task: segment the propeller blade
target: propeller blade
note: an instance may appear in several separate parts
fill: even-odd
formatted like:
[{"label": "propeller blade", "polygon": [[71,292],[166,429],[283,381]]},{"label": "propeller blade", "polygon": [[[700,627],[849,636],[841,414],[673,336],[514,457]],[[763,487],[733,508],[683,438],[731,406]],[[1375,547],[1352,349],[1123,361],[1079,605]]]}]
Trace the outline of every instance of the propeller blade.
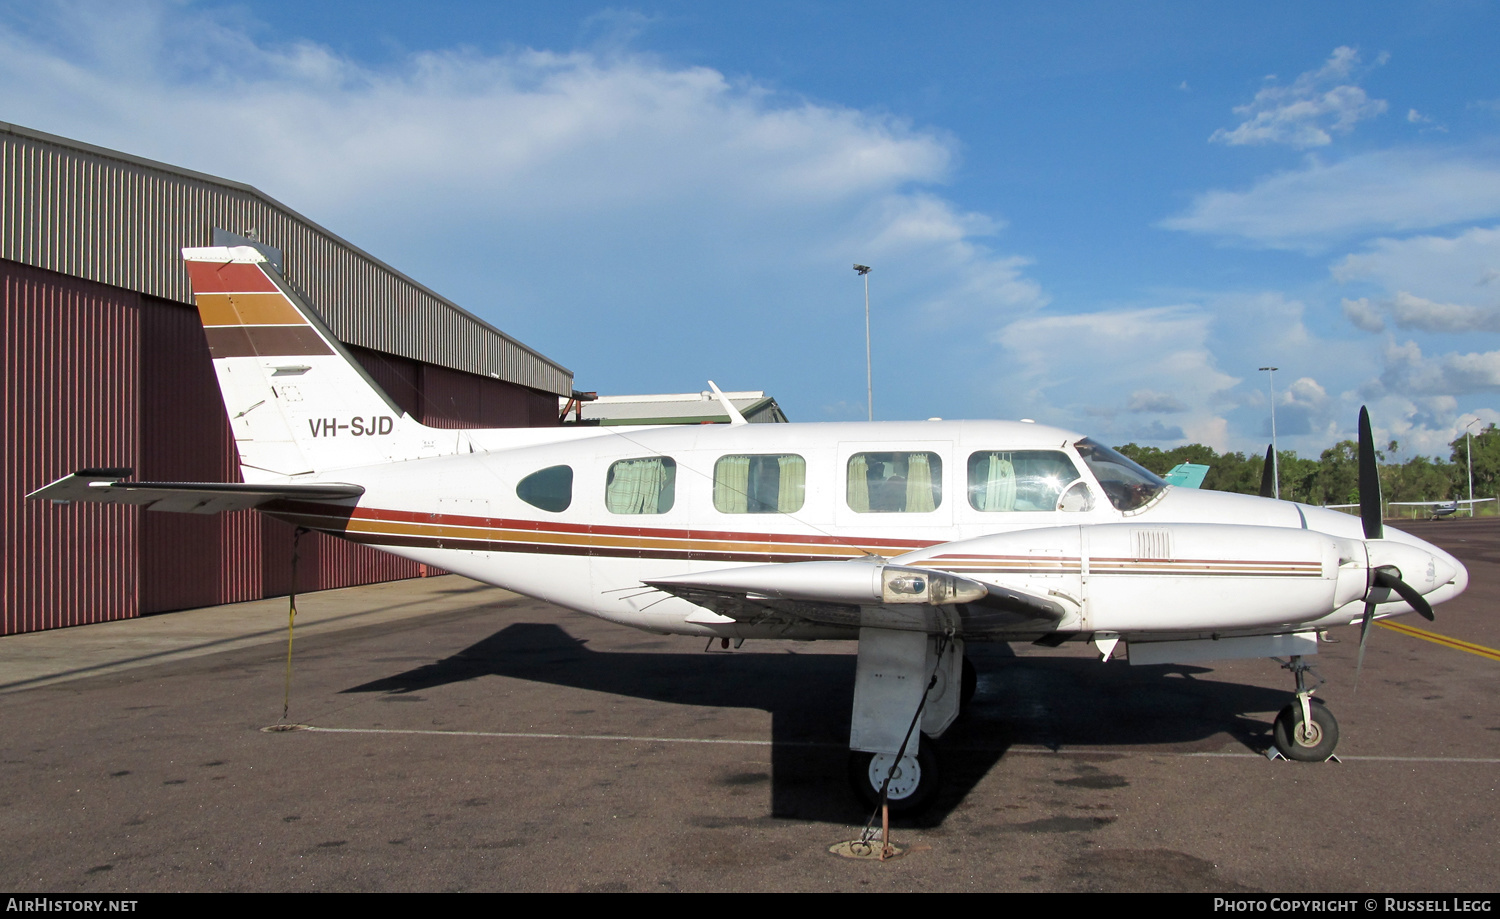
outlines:
[{"label": "propeller blade", "polygon": [[1275,460],[1272,445],[1268,445],[1263,470],[1262,478],[1259,493],[1260,497],[1275,497]]},{"label": "propeller blade", "polygon": [[1435,621],[1435,617],[1429,602],[1418,591],[1402,580],[1400,570],[1390,566],[1384,566],[1376,569],[1374,576],[1375,585],[1388,588],[1394,591],[1428,621]]},{"label": "propeller blade", "polygon": [[1361,624],[1354,691],[1358,692],[1359,682],[1366,648],[1366,644],[1376,605],[1375,601],[1367,601],[1363,618]]},{"label": "propeller blade", "polygon": [[1361,517],[1365,539],[1383,539],[1382,502],[1377,462],[1367,408],[1362,406],[1359,417],[1358,450],[1358,481]]}]

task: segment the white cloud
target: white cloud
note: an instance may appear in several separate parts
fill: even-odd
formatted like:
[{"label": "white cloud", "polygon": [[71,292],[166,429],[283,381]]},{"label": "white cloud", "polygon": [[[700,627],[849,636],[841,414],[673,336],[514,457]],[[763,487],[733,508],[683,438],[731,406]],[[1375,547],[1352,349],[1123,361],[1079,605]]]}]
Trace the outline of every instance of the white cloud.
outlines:
[{"label": "white cloud", "polygon": [[[1004,364],[1025,389],[1020,393],[1008,393],[1020,412],[1061,424],[1074,424],[1115,443],[1128,440],[1201,442],[1222,450],[1227,446],[1227,424],[1214,410],[1223,393],[1240,381],[1218,369],[1208,342],[1213,317],[1196,306],[1174,306],[1062,316],[1036,316],[1009,323],[992,337],[1005,350]],[[1173,413],[1171,428],[1159,419],[1142,419],[1142,413]],[[1117,400],[1119,392],[1134,393],[1122,411]]]},{"label": "white cloud", "polygon": [[1425,235],[1402,239],[1382,238],[1367,244],[1363,252],[1348,255],[1332,266],[1332,276],[1341,283],[1371,283],[1390,293],[1407,291],[1430,300],[1492,305],[1500,301],[1500,286],[1493,283],[1500,274],[1500,227],[1470,229],[1451,237]]},{"label": "white cloud", "polygon": [[1329,132],[1348,133],[1358,121],[1378,115],[1387,109],[1385,100],[1370,99],[1363,89],[1348,82],[1358,64],[1358,53],[1350,47],[1338,47],[1320,70],[1304,72],[1289,86],[1267,86],[1259,91],[1251,103],[1234,108],[1234,112],[1247,120],[1231,130],[1219,129],[1209,139],[1231,145],[1255,145],[1281,143],[1301,148],[1329,145],[1333,139]]},{"label": "white cloud", "polygon": [[1453,352],[1430,358],[1424,356],[1418,344],[1408,341],[1400,344],[1390,341],[1385,350],[1386,366],[1380,380],[1386,391],[1405,396],[1453,396],[1500,390],[1500,351],[1461,353]]},{"label": "white cloud", "polygon": [[1342,302],[1344,315],[1357,327],[1370,332],[1384,331],[1386,327],[1382,314],[1388,314],[1398,328],[1445,333],[1480,332],[1500,332],[1500,308],[1436,302],[1415,296],[1405,291],[1398,291],[1393,298],[1372,303],[1367,297],[1354,300],[1345,298]]},{"label": "white cloud", "polygon": [[[628,50],[628,41],[647,20],[634,13],[597,15],[584,28],[603,37],[591,50],[425,50],[369,65],[307,41],[268,43],[230,14],[165,2],[45,6],[28,23],[0,23],[0,119],[253,184],[579,371],[581,386],[642,391],[698,388],[710,374],[730,387],[818,393],[819,403],[863,402],[863,342],[850,348],[858,293],[849,264],[871,263],[877,350],[900,347],[901,367],[958,393],[971,390],[949,348],[909,345],[933,315],[952,323],[981,314],[991,328],[1046,304],[1046,293],[1025,273],[1030,260],[988,243],[1004,221],[968,211],[933,192],[955,169],[954,139],[883,114],[809,101],[704,67],[680,66]],[[876,408],[884,416],[950,414],[943,405],[901,406],[894,386],[884,407],[877,384]],[[732,334],[754,318],[764,334]]]},{"label": "white cloud", "polygon": [[1197,196],[1186,213],[1160,221],[1162,227],[1235,239],[1262,247],[1316,251],[1352,235],[1416,230],[1500,216],[1500,162],[1479,156],[1413,150],[1366,153],[1331,164],[1311,157],[1300,169],[1272,174],[1244,192],[1213,190]]},{"label": "white cloud", "polygon": [[1342,311],[1352,324],[1365,331],[1374,332],[1381,332],[1385,330],[1385,324],[1379,308],[1371,304],[1369,298],[1360,298],[1356,300],[1345,298],[1342,301]]},{"label": "white cloud", "polygon": [[1404,291],[1398,291],[1390,304],[1390,312],[1397,325],[1403,328],[1414,328],[1437,332],[1500,331],[1500,309],[1478,307],[1460,304],[1440,303],[1418,297]]},{"label": "white cloud", "polygon": [[1170,394],[1147,389],[1142,389],[1131,393],[1126,405],[1125,411],[1133,413],[1178,413],[1188,411],[1188,406],[1178,398]]}]

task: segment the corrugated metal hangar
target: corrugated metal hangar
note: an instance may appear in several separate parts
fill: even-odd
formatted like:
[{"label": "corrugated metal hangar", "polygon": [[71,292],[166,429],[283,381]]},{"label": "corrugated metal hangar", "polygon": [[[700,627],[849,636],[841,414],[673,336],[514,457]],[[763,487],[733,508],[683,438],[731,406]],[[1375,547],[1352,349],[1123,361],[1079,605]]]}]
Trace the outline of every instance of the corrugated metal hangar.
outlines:
[{"label": "corrugated metal hangar", "polygon": [[[249,511],[210,517],[147,512],[123,506],[47,506],[23,495],[62,475],[86,467],[132,467],[141,481],[239,481],[238,459],[180,253],[182,247],[255,242],[281,262],[285,274],[396,403],[426,425],[452,428],[556,425],[559,398],[571,395],[571,372],[251,187],[0,122],[0,284],[3,288],[5,387],[0,413],[0,510],[4,519],[1,635],[286,594],[290,587],[291,527]],[[299,542],[298,591],[324,589],[422,575],[421,565],[314,533]]]}]

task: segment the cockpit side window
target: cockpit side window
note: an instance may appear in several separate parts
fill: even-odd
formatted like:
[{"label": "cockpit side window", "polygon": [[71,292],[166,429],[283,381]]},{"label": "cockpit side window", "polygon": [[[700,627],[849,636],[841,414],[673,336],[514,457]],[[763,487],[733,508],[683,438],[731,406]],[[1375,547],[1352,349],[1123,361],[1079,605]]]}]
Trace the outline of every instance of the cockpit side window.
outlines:
[{"label": "cockpit side window", "polygon": [[1077,442],[1074,446],[1115,508],[1123,512],[1135,511],[1148,504],[1164,491],[1167,486],[1163,480],[1143,467],[1112,449],[1086,438]]},{"label": "cockpit side window", "polygon": [[573,469],[565,464],[546,468],[530,474],[518,482],[516,490],[517,496],[527,503],[540,509],[552,512],[561,512],[567,510],[571,503],[573,480]]},{"label": "cockpit side window", "polygon": [[974,509],[987,512],[1051,512],[1059,509],[1059,498],[1070,483],[1080,478],[1077,469],[1064,453],[1057,451],[982,451],[971,454],[968,460],[968,500]]}]

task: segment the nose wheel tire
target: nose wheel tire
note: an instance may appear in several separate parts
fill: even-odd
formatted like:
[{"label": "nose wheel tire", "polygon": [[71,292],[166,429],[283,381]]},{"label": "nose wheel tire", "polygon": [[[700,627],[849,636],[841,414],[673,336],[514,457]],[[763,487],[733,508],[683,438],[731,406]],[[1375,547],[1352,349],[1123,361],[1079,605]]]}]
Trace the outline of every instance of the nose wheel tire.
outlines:
[{"label": "nose wheel tire", "polygon": [[1338,726],[1333,716],[1321,702],[1315,699],[1310,706],[1312,718],[1311,723],[1306,722],[1301,704],[1296,701],[1286,707],[1278,714],[1273,727],[1274,742],[1278,750],[1289,759],[1306,762],[1322,762],[1329,759],[1337,745],[1339,737]]},{"label": "nose wheel tire", "polygon": [[848,768],[849,779],[854,791],[867,806],[873,807],[879,805],[881,787],[887,775],[891,776],[886,798],[892,815],[904,816],[918,813],[930,806],[936,796],[940,780],[937,759],[932,749],[934,742],[924,737],[917,756],[904,755],[892,773],[893,755],[851,751]]}]

